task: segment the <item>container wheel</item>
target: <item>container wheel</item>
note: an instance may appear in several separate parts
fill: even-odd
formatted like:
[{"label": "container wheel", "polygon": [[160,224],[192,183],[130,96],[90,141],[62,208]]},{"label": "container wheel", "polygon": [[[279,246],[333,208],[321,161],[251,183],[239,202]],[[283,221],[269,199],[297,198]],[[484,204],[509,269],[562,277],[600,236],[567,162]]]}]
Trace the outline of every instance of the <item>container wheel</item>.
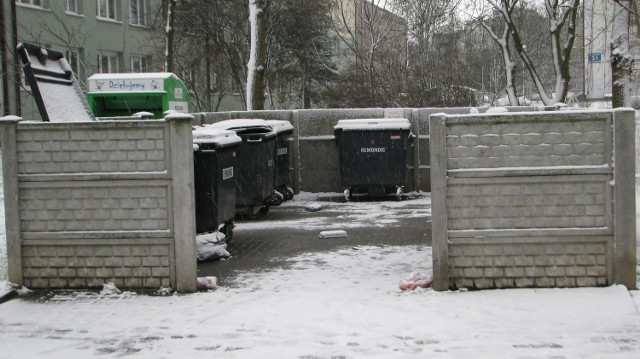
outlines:
[{"label": "container wheel", "polygon": [[270,205],[273,204],[271,205],[279,206],[283,202],[285,198],[283,194],[276,190],[274,190],[268,201]]},{"label": "container wheel", "polygon": [[284,199],[288,201],[288,200],[292,200],[294,196],[294,191],[291,187],[287,186],[285,186],[284,193]]},{"label": "container wheel", "polygon": [[269,213],[270,207],[268,206],[264,206],[259,209],[259,213],[266,214],[268,211]]}]

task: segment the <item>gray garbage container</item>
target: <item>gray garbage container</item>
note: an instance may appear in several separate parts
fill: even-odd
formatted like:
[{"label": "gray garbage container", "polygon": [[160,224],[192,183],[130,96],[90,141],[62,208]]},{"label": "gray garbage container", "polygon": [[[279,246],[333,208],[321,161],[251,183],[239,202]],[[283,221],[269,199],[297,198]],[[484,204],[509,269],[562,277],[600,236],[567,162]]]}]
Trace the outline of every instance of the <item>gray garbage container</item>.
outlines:
[{"label": "gray garbage container", "polygon": [[[235,216],[236,199],[235,178],[235,164],[239,145],[242,143],[242,139],[233,131],[217,129],[213,129],[207,126],[201,126],[193,129],[194,157],[194,182],[196,201],[196,232],[200,233],[220,231],[226,234],[229,239],[232,235],[233,223]],[[224,224],[221,229],[219,224]]]},{"label": "gray garbage container", "polygon": [[291,179],[290,161],[291,145],[291,141],[290,140],[294,130],[294,128],[288,121],[278,120],[270,120],[265,121],[276,130],[277,134],[275,142],[274,163],[274,185],[276,190],[283,195],[284,200],[291,200],[294,196],[294,191],[290,185]]},{"label": "gray garbage container", "polygon": [[346,200],[350,200],[352,193],[366,193],[372,196],[388,194],[392,191],[401,196],[406,180],[407,164],[406,166],[407,151],[411,137],[410,122],[402,117],[397,119],[370,119],[340,120],[334,128],[335,139],[339,148],[339,158],[341,178]]},{"label": "gray garbage container", "polygon": [[269,206],[275,204],[274,195],[275,191],[274,182],[274,156],[276,132],[266,121],[258,119],[238,119],[223,121],[213,124],[212,127],[234,131],[243,140],[238,149],[236,167],[238,171],[235,175],[236,183],[236,213],[253,219],[261,212],[269,211]]}]

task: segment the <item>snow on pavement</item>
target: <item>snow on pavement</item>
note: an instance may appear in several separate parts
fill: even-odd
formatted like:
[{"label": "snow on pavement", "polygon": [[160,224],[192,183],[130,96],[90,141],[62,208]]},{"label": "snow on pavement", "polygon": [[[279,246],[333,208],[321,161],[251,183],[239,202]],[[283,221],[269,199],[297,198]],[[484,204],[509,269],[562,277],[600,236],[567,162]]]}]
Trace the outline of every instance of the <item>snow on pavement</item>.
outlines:
[{"label": "snow on pavement", "polygon": [[[413,357],[448,358],[550,358],[640,358],[640,292],[621,287],[566,289],[534,289],[442,292],[420,289],[403,293],[398,288],[399,281],[413,271],[431,274],[431,246],[391,247],[362,246],[333,252],[310,253],[291,258],[289,266],[260,273],[247,272],[239,277],[233,287],[186,295],[153,296],[108,290],[99,293],[79,292],[43,297],[40,301],[28,300],[22,296],[0,305],[0,357],[9,359],[35,357],[58,358],[114,358],[124,356],[138,358],[165,358],[203,356],[226,358],[276,357],[281,358],[396,358]],[[354,202],[337,205],[323,203],[323,210],[344,210],[344,221],[369,226],[377,220],[388,220],[388,225],[394,225],[394,214],[389,207],[417,215],[430,215],[429,197],[414,199],[422,202],[419,209],[412,209],[411,202]],[[3,222],[0,228],[0,293],[6,284],[6,244]],[[302,194],[299,201],[316,201],[312,194]],[[327,220],[309,224],[326,230]]]},{"label": "snow on pavement", "polygon": [[627,290],[623,287],[568,289],[536,289],[442,292],[420,289],[404,293],[398,289],[398,281],[412,271],[430,272],[431,247],[422,246],[400,247],[368,247],[344,249],[336,252],[305,254],[291,259],[291,267],[260,273],[247,273],[238,280],[241,286],[188,295],[152,296],[108,292],[100,294],[85,293],[59,294],[43,303],[18,299],[0,305],[0,338],[3,358],[45,357],[49,358],[92,357],[110,358],[115,357],[167,358],[212,355],[218,358],[393,358],[416,357],[444,358],[459,357],[490,358],[502,357],[637,358],[640,353],[640,316]]},{"label": "snow on pavement", "polygon": [[[315,193],[303,192],[295,196],[293,200],[282,203],[280,207],[284,209],[295,207],[304,206],[310,210],[315,211],[313,215],[289,220],[252,221],[244,222],[235,229],[239,231],[245,230],[279,228],[298,228],[308,230],[325,230],[370,227],[399,227],[401,218],[431,218],[431,197],[429,193],[421,192],[412,192],[404,195],[404,199],[400,201],[386,199],[382,201],[338,202],[342,200],[342,194],[330,193]],[[328,201],[327,198],[333,199],[338,198],[337,202]],[[339,212],[339,215],[329,214],[331,212]]]}]

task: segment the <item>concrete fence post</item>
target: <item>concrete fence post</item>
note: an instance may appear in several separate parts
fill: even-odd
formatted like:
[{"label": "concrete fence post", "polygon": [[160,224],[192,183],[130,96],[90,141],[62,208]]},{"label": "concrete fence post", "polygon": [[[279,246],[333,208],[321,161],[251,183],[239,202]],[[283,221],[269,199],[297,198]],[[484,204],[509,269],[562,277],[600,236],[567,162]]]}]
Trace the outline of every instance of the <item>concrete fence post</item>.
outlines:
[{"label": "concrete fence post", "polygon": [[635,114],[633,110],[625,109],[616,109],[613,114],[614,134],[614,224],[615,230],[614,234],[615,258],[614,267],[614,282],[624,285],[629,289],[636,289],[636,216],[635,191]]},{"label": "concrete fence post", "polygon": [[19,195],[18,176],[17,145],[16,139],[18,122],[22,121],[22,118],[15,116],[5,116],[0,119],[0,138],[2,146],[2,167],[4,175],[4,196],[6,235],[8,272],[8,278],[10,282],[18,284],[23,284],[22,253],[22,241],[20,227]]},{"label": "concrete fence post", "polygon": [[411,113],[412,132],[414,136],[412,140],[413,158],[413,170],[414,168],[413,177],[414,189],[416,192],[420,190],[420,168],[421,164],[420,155],[420,148],[419,133],[420,129],[419,118],[419,114],[418,110],[413,109]]},{"label": "concrete fence post", "polygon": [[294,172],[293,188],[295,193],[299,193],[301,185],[301,169],[300,146],[300,123],[297,109],[292,112],[292,124],[294,127],[294,141],[293,145],[294,169],[293,174]]},{"label": "concrete fence post", "polygon": [[168,122],[171,150],[171,157],[173,216],[175,254],[176,290],[180,292],[196,292],[197,266],[197,257],[195,225],[195,200],[192,129],[193,116],[186,114],[171,114],[165,118]]},{"label": "concrete fence post", "polygon": [[448,290],[449,286],[448,240],[447,229],[446,194],[446,120],[444,115],[432,115],[429,120],[430,132],[431,136],[430,147],[431,180],[432,200],[432,239],[433,261],[433,286],[435,290],[442,291]]}]

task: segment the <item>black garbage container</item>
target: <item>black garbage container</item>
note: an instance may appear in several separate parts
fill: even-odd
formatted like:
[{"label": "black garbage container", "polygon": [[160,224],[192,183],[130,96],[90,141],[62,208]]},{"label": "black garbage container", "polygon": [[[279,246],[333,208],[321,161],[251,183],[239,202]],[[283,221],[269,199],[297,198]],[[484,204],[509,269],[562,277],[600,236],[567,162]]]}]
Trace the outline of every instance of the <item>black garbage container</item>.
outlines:
[{"label": "black garbage container", "polygon": [[274,185],[276,190],[283,195],[284,200],[291,200],[294,196],[294,192],[290,185],[291,180],[290,165],[291,142],[290,139],[294,129],[290,122],[281,120],[269,120],[265,121],[274,128],[277,134],[275,142],[274,163],[274,171],[275,175],[274,180]]},{"label": "black garbage container", "polygon": [[218,122],[212,125],[218,128],[234,131],[243,140],[238,149],[235,178],[236,188],[236,213],[253,219],[261,212],[267,212],[270,205],[275,204],[274,169],[274,156],[276,132],[266,121],[258,119],[238,119]]},{"label": "black garbage container", "polygon": [[345,196],[348,201],[353,193],[366,193],[372,196],[383,195],[394,191],[400,198],[406,179],[407,168],[406,163],[407,151],[411,137],[409,120],[402,118],[396,119],[372,119],[340,120],[334,128],[334,133],[339,149],[339,158],[341,178]]},{"label": "black garbage container", "polygon": [[196,205],[196,233],[202,233],[220,231],[226,234],[230,238],[233,227],[232,223],[235,216],[236,199],[235,178],[235,165],[238,149],[243,140],[233,131],[217,129],[206,126],[200,126],[193,129],[194,159],[194,174]]}]

